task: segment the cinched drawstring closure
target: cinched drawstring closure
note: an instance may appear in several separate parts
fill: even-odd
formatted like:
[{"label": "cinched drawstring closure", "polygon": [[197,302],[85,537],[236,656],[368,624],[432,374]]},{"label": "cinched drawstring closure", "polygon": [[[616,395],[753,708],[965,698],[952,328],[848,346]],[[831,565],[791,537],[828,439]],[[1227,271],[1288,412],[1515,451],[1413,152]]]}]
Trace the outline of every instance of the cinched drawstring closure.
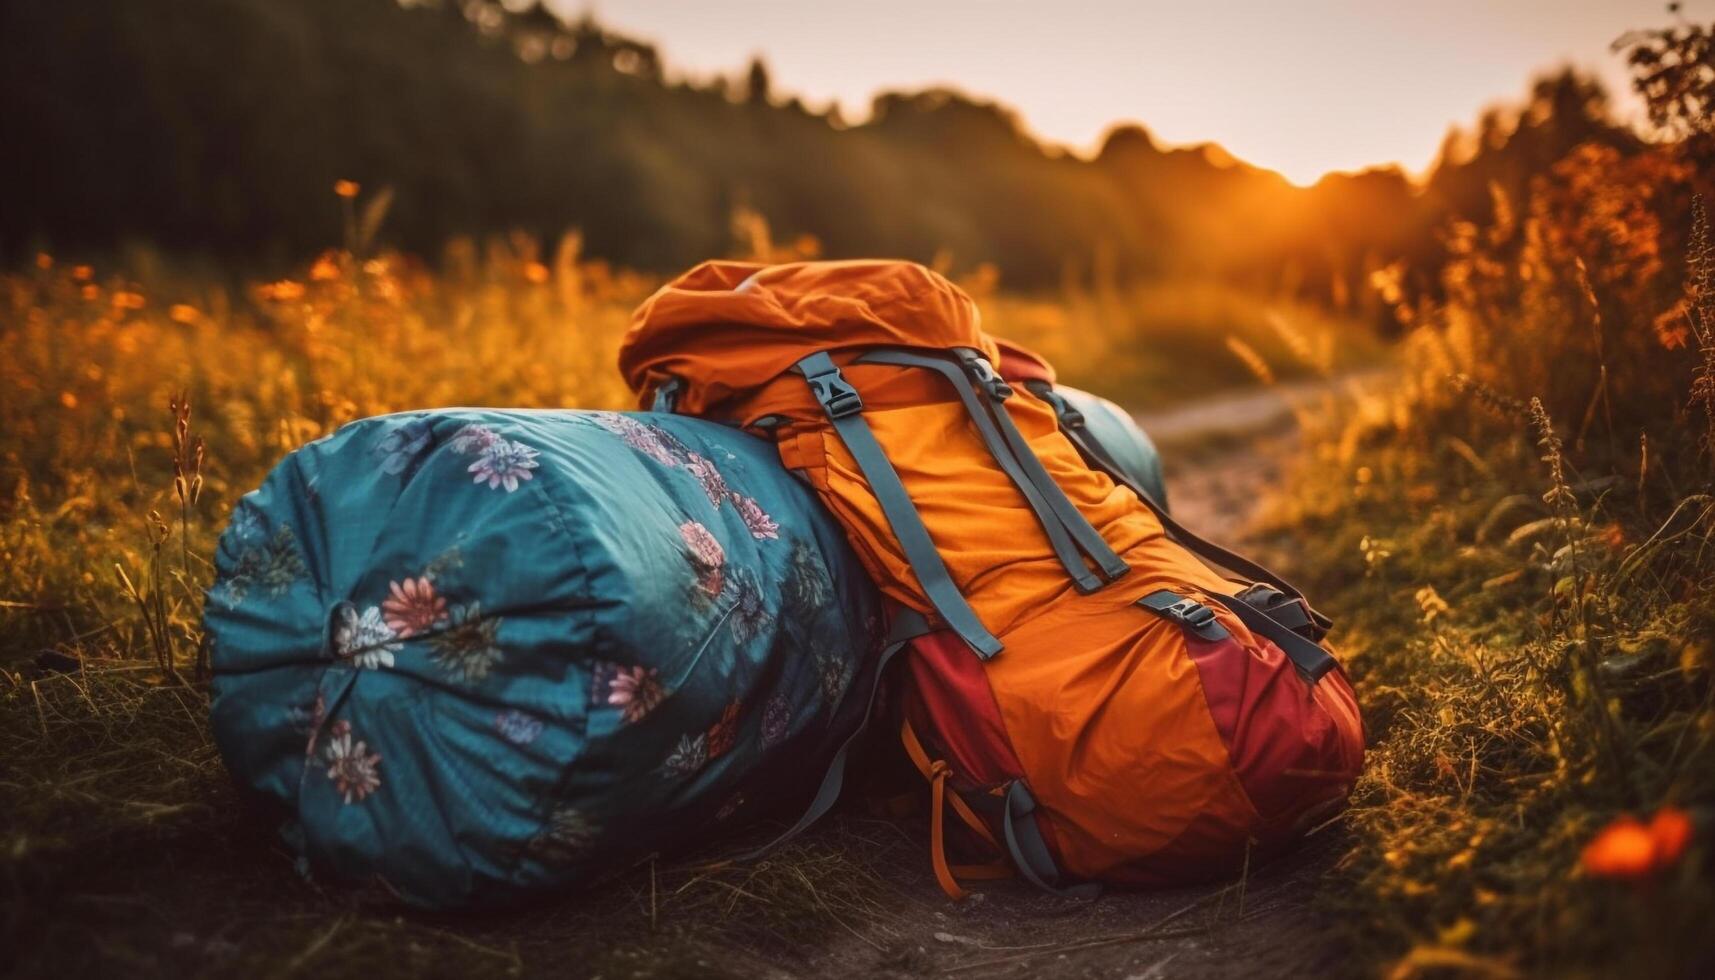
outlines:
[{"label": "cinched drawstring closure", "polygon": [[323,624],[320,653],[329,660],[338,660],[340,656],[335,643],[336,624],[344,611],[349,609],[355,613],[356,609],[355,604],[348,600],[340,600],[331,606]]},{"label": "cinched drawstring closure", "polygon": [[1012,877],[1013,871],[1003,860],[988,864],[953,865],[948,862],[945,851],[945,811],[949,803],[960,819],[999,853],[1005,853],[990,829],[960,797],[957,792],[948,794],[946,784],[953,772],[946,760],[931,760],[907,721],[902,727],[902,740],[913,762],[931,783],[931,856],[933,870],[939,885],[947,896],[957,902],[969,894],[959,883],[958,878],[970,880],[991,880]]}]

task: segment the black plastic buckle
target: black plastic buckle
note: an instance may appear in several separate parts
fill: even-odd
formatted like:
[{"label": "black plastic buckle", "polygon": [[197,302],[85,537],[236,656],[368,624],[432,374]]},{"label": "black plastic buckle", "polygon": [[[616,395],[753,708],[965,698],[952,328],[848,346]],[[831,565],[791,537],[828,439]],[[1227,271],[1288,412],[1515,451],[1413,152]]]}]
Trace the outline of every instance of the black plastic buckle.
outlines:
[{"label": "black plastic buckle", "polygon": [[1209,607],[1195,600],[1181,597],[1179,600],[1162,610],[1162,614],[1194,630],[1200,630],[1215,620],[1215,614]]},{"label": "black plastic buckle", "polygon": [[812,393],[830,419],[837,419],[860,413],[863,408],[863,402],[858,392],[843,376],[837,367],[828,372],[807,377]]},{"label": "black plastic buckle", "polygon": [[1265,583],[1256,583],[1237,594],[1237,598],[1253,608],[1269,616],[1285,627],[1305,637],[1313,642],[1319,642],[1327,631],[1306,601],[1300,598],[1291,598]]},{"label": "black plastic buckle", "polygon": [[1219,623],[1213,610],[1208,606],[1194,599],[1180,596],[1170,590],[1159,590],[1138,600],[1137,604],[1179,625],[1201,638],[1207,640],[1220,640],[1229,635],[1224,627]]},{"label": "black plastic buckle", "polygon": [[1061,424],[1069,429],[1082,429],[1086,420],[1083,413],[1072,406],[1065,395],[1054,390],[1052,386],[1044,381],[1038,386],[1031,386],[1031,391],[1036,391],[1036,396],[1052,407]]},{"label": "black plastic buckle", "polygon": [[990,363],[980,352],[968,349],[958,349],[957,353],[968,376],[977,384],[996,402],[1004,401],[1013,395],[1013,388],[998,374]]}]

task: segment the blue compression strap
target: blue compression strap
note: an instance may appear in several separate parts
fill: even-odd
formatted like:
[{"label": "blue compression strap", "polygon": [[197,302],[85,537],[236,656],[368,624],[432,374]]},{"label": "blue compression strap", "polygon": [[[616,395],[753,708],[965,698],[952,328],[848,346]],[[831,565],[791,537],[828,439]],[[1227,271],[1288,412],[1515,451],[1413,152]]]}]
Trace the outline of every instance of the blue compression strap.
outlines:
[{"label": "blue compression strap", "polygon": [[1310,608],[1301,591],[1267,568],[1195,534],[1179,522],[1135,480],[1121,469],[1085,424],[1085,419],[1046,382],[1030,381],[1024,385],[1033,394],[1055,408],[1060,420],[1062,432],[1094,467],[1102,471],[1117,483],[1130,489],[1156,516],[1171,539],[1206,562],[1254,581],[1266,582],[1291,599],[1304,601],[1308,617],[1315,626],[1317,637],[1324,633],[1333,625],[1328,618]]},{"label": "blue compression strap", "polygon": [[793,826],[763,846],[739,856],[736,860],[751,860],[761,857],[802,833],[832,809],[843,789],[845,776],[851,753],[868,729],[886,669],[894,657],[914,639],[932,631],[928,621],[914,610],[901,606],[894,617],[884,649],[879,655],[869,675],[871,682],[866,699],[864,714],[859,726],[843,742],[831,761],[816,795]]},{"label": "blue compression strap", "polygon": [[984,386],[991,395],[994,420],[1007,445],[1029,478],[1051,503],[1057,515],[1083,551],[1097,564],[1105,578],[1113,581],[1129,572],[1130,567],[1107,543],[1072,504],[1045,469],[1012,420],[1011,416],[1000,404],[1010,390],[981,352],[969,348],[955,351],[972,380]]},{"label": "blue compression strap", "polygon": [[1002,650],[1002,643],[988,631],[958,590],[904,485],[862,415],[862,399],[824,351],[799,360],[796,368],[806,379],[830,421],[868,483],[927,596],[942,620],[985,661]]},{"label": "blue compression strap", "polygon": [[1090,882],[1073,885],[1060,884],[1060,875],[1033,816],[1036,803],[1021,781],[1015,779],[1007,788],[1004,802],[1003,833],[1009,855],[1018,871],[1031,883],[1040,889],[1059,896],[1077,898],[1096,898],[1102,889],[1098,883]]},{"label": "blue compression strap", "polygon": [[[865,363],[883,363],[922,368],[939,373],[952,384],[991,456],[1023,496],[1045,533],[1056,556],[1080,592],[1089,593],[1101,588],[1103,582],[1086,567],[1061,511],[1054,506],[1048,494],[1058,495],[1063,502],[1063,494],[1056,485],[1046,492],[1034,482],[1014,457],[988,411],[976,398],[963,371],[951,361],[907,351],[883,350],[864,354],[858,361]],[[1075,519],[1088,527],[1080,514]]]}]

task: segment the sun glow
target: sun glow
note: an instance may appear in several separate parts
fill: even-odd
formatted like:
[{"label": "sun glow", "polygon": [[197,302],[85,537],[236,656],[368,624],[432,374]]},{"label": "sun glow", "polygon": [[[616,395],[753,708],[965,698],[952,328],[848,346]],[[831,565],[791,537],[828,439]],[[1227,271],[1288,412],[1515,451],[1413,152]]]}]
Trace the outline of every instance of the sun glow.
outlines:
[{"label": "sun glow", "polygon": [[[1284,4],[1250,0],[1218,5],[1123,2],[1024,3],[1011,0],[877,0],[861,5],[787,5],[765,0],[737,0],[716,6],[691,0],[599,0],[593,9],[606,23],[658,39],[670,63],[701,74],[738,72],[755,53],[767,59],[778,90],[802,95],[813,103],[838,102],[849,119],[862,119],[876,90],[948,85],[1016,107],[1033,133],[1088,153],[1115,122],[1137,121],[1165,145],[1218,142],[1235,156],[1307,185],[1326,172],[1395,163],[1417,172],[1431,165],[1448,126],[1473,121],[1481,107],[1498,98],[1522,93],[1532,70],[1570,61],[1598,72],[1616,93],[1625,91],[1624,72],[1608,44],[1654,11],[1620,0],[1519,0],[1503,4],[1466,0],[1412,6],[1337,0]],[[569,16],[583,10],[582,0],[555,0]]]}]

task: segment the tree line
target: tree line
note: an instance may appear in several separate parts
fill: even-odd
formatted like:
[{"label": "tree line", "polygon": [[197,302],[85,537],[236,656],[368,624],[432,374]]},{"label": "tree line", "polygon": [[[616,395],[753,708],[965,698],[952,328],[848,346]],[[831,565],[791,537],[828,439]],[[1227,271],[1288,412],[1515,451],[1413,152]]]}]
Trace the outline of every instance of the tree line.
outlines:
[{"label": "tree line", "polygon": [[589,253],[632,268],[667,272],[731,249],[731,216],[742,207],[765,216],[778,235],[815,235],[827,255],[951,256],[958,267],[992,262],[1009,285],[1037,289],[1095,269],[1119,278],[1200,275],[1337,303],[1353,302],[1377,270],[1402,261],[1427,270],[1447,244],[1434,232],[1452,216],[1487,217],[1495,187],[1521,189],[1533,174],[1584,141],[1629,147],[1637,138],[1612,122],[1600,87],[1570,71],[1543,78],[1515,112],[1492,111],[1469,133],[1451,134],[1444,158],[1420,188],[1395,168],[1328,177],[1309,189],[1229,157],[1217,147],[1163,148],[1139,125],[1116,127],[1091,159],[1037,141],[1008,108],[949,89],[882,93],[861,125],[772,90],[764,63],[730,79],[675,80],[652,45],[611,31],[589,18],[568,24],[538,5],[518,12],[488,0],[187,0],[145,4],[129,0],[13,0],[0,11],[0,115],[8,146],[0,161],[8,202],[0,212],[0,250],[14,263],[31,248],[101,249],[134,239],[256,263],[294,259],[336,240],[341,206],[329,189],[342,178],[395,192],[385,236],[393,244],[430,255],[450,236],[519,230],[549,237],[576,226]]}]

